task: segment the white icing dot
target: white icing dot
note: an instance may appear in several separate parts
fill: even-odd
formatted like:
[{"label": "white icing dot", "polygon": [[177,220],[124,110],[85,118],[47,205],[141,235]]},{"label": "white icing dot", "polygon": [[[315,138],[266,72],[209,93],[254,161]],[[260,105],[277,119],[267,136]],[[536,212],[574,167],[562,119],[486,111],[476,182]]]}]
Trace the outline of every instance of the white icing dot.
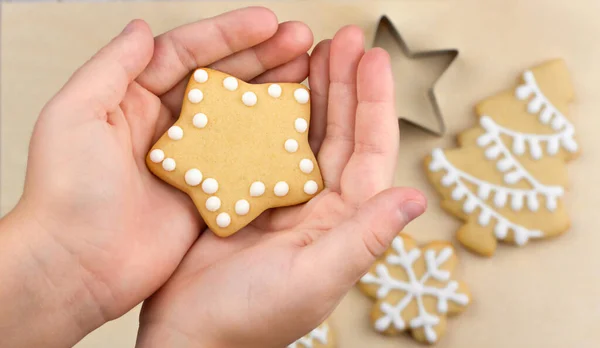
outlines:
[{"label": "white icing dot", "polygon": [[282,197],[286,195],[289,191],[289,187],[287,183],[282,181],[277,183],[276,184],[274,188],[274,194],[279,197]]},{"label": "white icing dot", "polygon": [[221,206],[221,201],[218,197],[214,196],[212,196],[208,198],[205,205],[207,210],[214,212],[218,210]]},{"label": "white icing dot", "polygon": [[242,96],[242,99],[243,103],[247,106],[254,106],[257,102],[257,97],[255,93],[248,91],[249,92],[245,92]]},{"label": "white icing dot", "polygon": [[236,78],[231,76],[226,78],[223,81],[223,85],[227,90],[231,91],[235,91],[238,87],[238,82]]},{"label": "white icing dot", "polygon": [[225,228],[229,226],[231,222],[231,218],[230,215],[224,212],[222,213],[221,213],[217,216],[216,221],[217,225],[222,228]]},{"label": "white icing dot", "polygon": [[308,124],[306,120],[302,118],[297,118],[295,121],[295,127],[296,131],[300,133],[304,133],[307,129],[308,128]]},{"label": "white icing dot", "polygon": [[312,160],[308,159],[302,159],[300,162],[299,166],[302,172],[308,174],[312,172],[314,168],[314,164],[313,164]]},{"label": "white icing dot", "polygon": [[184,178],[186,183],[191,186],[198,186],[202,181],[203,176],[200,170],[199,170],[195,168],[188,170],[185,174]]},{"label": "white icing dot", "polygon": [[278,98],[280,97],[282,93],[282,89],[280,85],[276,84],[271,84],[268,88],[268,93],[271,97]]},{"label": "white icing dot", "polygon": [[155,163],[159,163],[164,160],[165,155],[163,151],[159,149],[155,149],[150,152],[150,160]]},{"label": "white icing dot", "polygon": [[166,158],[162,163],[162,166],[164,170],[169,171],[173,171],[176,167],[176,163],[174,159],[170,158]]},{"label": "white icing dot", "polygon": [[303,88],[299,88],[294,91],[294,97],[298,103],[302,104],[306,104],[309,100],[309,94],[307,90]]},{"label": "white icing dot", "polygon": [[310,180],[306,182],[304,186],[304,192],[307,194],[312,195],[316,193],[318,189],[318,185],[315,181],[311,180]]},{"label": "white icing dot", "polygon": [[263,195],[265,191],[265,187],[264,183],[263,183],[259,181],[252,183],[250,189],[250,195],[253,197],[258,197]]},{"label": "white icing dot", "polygon": [[203,92],[198,89],[193,89],[189,91],[188,96],[189,101],[193,103],[198,103],[202,101],[203,99]]},{"label": "white icing dot", "polygon": [[243,199],[242,200],[238,200],[235,205],[235,210],[236,214],[241,215],[245,215],[249,212],[250,208],[250,205],[248,201]]},{"label": "white icing dot", "polygon": [[205,70],[201,69],[199,69],[194,72],[194,77],[195,81],[201,83],[205,83],[208,79],[208,74]]},{"label": "white icing dot", "polygon": [[204,128],[207,124],[208,120],[206,115],[202,113],[199,113],[195,114],[192,121],[194,126],[197,128]]},{"label": "white icing dot", "polygon": [[293,139],[288,139],[287,141],[286,139],[284,146],[287,152],[293,153],[297,151],[299,146],[297,141]]},{"label": "white icing dot", "polygon": [[173,140],[179,140],[183,138],[183,130],[181,127],[177,126],[173,126],[169,128],[168,133],[169,138],[170,138]]},{"label": "white icing dot", "polygon": [[203,181],[202,186],[203,191],[208,194],[212,194],[218,191],[218,183],[215,179],[211,178],[208,178]]}]

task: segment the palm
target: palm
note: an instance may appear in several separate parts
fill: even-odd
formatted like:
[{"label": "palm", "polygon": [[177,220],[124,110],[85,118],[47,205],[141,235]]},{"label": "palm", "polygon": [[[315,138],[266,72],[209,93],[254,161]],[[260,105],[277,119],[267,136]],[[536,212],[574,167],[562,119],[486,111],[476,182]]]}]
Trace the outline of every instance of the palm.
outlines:
[{"label": "palm", "polygon": [[[389,226],[398,226],[397,208],[393,203],[398,199],[391,196],[366,204],[375,195],[391,186],[398,146],[398,131],[393,105],[393,86],[387,57],[379,49],[364,54],[362,32],[351,27],[339,32],[331,43],[323,42],[315,48],[311,60],[312,117],[309,139],[318,156],[326,187],[321,193],[303,205],[267,211],[246,227],[229,238],[221,238],[207,230],[200,236],[168,283],[145,304],[141,319],[143,326],[157,326],[164,330],[183,333],[199,344],[209,346],[207,339],[212,333],[202,329],[206,323],[228,334],[216,346],[270,347],[290,343],[290,337],[298,337],[315,327],[331,312],[336,304],[397,231],[389,232]],[[404,200],[419,200],[415,191],[399,191]],[[372,220],[373,208],[380,215],[388,214],[391,222]],[[197,318],[207,318],[205,323]]]},{"label": "palm", "polygon": [[336,226],[351,214],[354,209],[335,192],[325,190],[315,197],[307,204],[291,208],[268,211],[233,236],[226,238],[222,238],[207,230],[201,235],[198,241],[188,253],[179,272],[175,277],[181,277],[183,273],[191,272],[196,273],[222,260],[234,259],[238,256],[240,251],[251,248],[264,243],[279,243],[286,244],[291,248],[300,248],[311,244],[321,234]]},{"label": "palm", "polygon": [[[93,294],[101,298],[108,295],[121,300],[105,309],[106,316],[115,317],[149,295],[168,278],[198,234],[202,227],[193,207],[182,193],[168,189],[145,168],[143,149],[148,147],[153,135],[144,136],[138,130],[138,120],[170,119],[169,110],[162,105],[156,95],[134,83],[136,92],[128,92],[122,100],[119,107],[106,115],[99,115],[68,129],[53,126],[51,108],[41,116],[31,148],[32,158],[28,187],[36,201],[47,200],[51,208],[44,210],[56,221],[66,222],[65,215],[77,229],[56,237],[75,256],[88,275],[99,281],[91,286],[93,291],[101,291]],[[62,187],[61,191],[53,192],[51,187]],[[43,173],[43,178],[35,178],[36,173]],[[49,152],[61,156],[43,156]],[[143,108],[132,107],[139,105],[151,105]],[[122,279],[127,281],[114,281],[110,279]],[[69,182],[68,187],[59,183]],[[96,290],[105,287],[109,291]],[[75,233],[79,238],[71,239]]]},{"label": "palm", "polygon": [[[301,262],[303,250],[310,247],[317,239],[345,221],[356,210],[349,203],[344,201],[339,193],[325,190],[307,204],[287,210],[267,212],[231,237],[224,239],[207,230],[200,237],[186,256],[178,270],[164,287],[145,305],[144,314],[148,319],[157,314],[173,313],[172,319],[177,321],[178,330],[194,332],[196,323],[186,320],[186,315],[213,318],[213,324],[220,327],[248,328],[243,332],[238,331],[234,334],[242,341],[253,341],[262,337],[272,337],[272,323],[262,319],[275,317],[279,311],[290,313],[290,318],[303,317],[309,325],[327,315],[337,299],[331,297],[320,312],[303,305],[304,295],[310,293],[308,280],[312,271],[310,264]],[[261,323],[260,327],[248,326],[248,322]],[[289,300],[303,293],[298,302]],[[214,300],[206,301],[196,301],[201,298]],[[179,311],[185,308],[185,314]]]}]

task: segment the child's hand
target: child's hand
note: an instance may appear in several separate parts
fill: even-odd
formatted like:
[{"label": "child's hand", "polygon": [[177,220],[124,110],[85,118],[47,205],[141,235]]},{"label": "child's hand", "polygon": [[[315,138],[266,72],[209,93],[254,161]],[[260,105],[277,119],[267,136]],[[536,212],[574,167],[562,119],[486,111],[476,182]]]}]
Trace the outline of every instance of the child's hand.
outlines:
[{"label": "child's hand", "polygon": [[[35,295],[25,299],[39,323],[29,322],[25,308],[15,303],[13,311],[3,298],[3,310],[0,314],[0,335],[7,346],[69,346],[100,325],[125,313],[155,291],[168,279],[199,234],[205,227],[187,195],[169,187],[150,173],[144,162],[146,153],[152,144],[177,118],[189,72],[200,66],[210,66],[246,80],[296,80],[307,74],[309,58],[306,52],[312,44],[312,32],[303,24],[292,22],[279,25],[273,13],[266,9],[250,8],[232,12],[178,28],[154,38],[148,26],[141,21],[135,21],[72,76],[66,85],[47,105],[41,113],[32,138],[24,196],[12,214],[20,221],[35,221],[37,232],[21,243],[31,249],[36,269],[19,273],[28,283],[24,285],[14,278],[14,292],[27,285]],[[0,294],[11,298],[11,282],[3,284]],[[47,340],[43,333],[54,334],[54,340]],[[44,288],[43,296],[36,295]]]},{"label": "child's hand", "polygon": [[311,60],[310,79],[313,106],[310,136],[312,146],[316,150],[327,188],[305,205],[269,211],[231,237],[222,240],[209,231],[200,237],[168,283],[145,304],[142,313],[138,347],[283,347],[312,329],[328,316],[342,298],[405,225],[424,211],[427,202],[420,193],[411,189],[391,188],[398,155],[399,134],[394,105],[393,79],[388,55],[380,49],[363,52],[364,38],[358,28],[348,27],[341,30],[332,41],[318,44]]}]

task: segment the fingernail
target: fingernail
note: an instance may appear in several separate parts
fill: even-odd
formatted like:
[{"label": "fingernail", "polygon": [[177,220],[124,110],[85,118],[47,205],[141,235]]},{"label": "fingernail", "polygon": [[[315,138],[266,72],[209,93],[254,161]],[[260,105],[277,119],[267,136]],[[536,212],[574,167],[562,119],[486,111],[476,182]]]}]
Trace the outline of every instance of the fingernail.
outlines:
[{"label": "fingernail", "polygon": [[134,27],[134,21],[130,21],[124,29],[123,28],[122,34],[127,34],[133,31]]},{"label": "fingernail", "polygon": [[413,200],[410,200],[403,202],[400,207],[401,212],[404,214],[407,223],[411,221],[422,214],[425,210],[425,207],[423,203]]}]

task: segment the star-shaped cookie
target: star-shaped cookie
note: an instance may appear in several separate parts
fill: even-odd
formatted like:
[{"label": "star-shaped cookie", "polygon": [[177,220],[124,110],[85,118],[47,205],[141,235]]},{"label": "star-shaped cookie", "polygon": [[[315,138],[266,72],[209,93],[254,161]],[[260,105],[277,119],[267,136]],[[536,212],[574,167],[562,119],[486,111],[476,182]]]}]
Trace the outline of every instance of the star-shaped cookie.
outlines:
[{"label": "star-shaped cookie", "polygon": [[159,178],[189,195],[206,223],[215,234],[222,237],[230,236],[248,224],[267,209],[300,204],[309,200],[323,189],[323,182],[318,164],[308,142],[308,131],[310,120],[310,90],[301,84],[288,83],[249,84],[235,77],[213,69],[203,68],[196,70],[190,78],[186,90],[179,119],[160,138],[149,151],[146,160],[147,166]]}]

